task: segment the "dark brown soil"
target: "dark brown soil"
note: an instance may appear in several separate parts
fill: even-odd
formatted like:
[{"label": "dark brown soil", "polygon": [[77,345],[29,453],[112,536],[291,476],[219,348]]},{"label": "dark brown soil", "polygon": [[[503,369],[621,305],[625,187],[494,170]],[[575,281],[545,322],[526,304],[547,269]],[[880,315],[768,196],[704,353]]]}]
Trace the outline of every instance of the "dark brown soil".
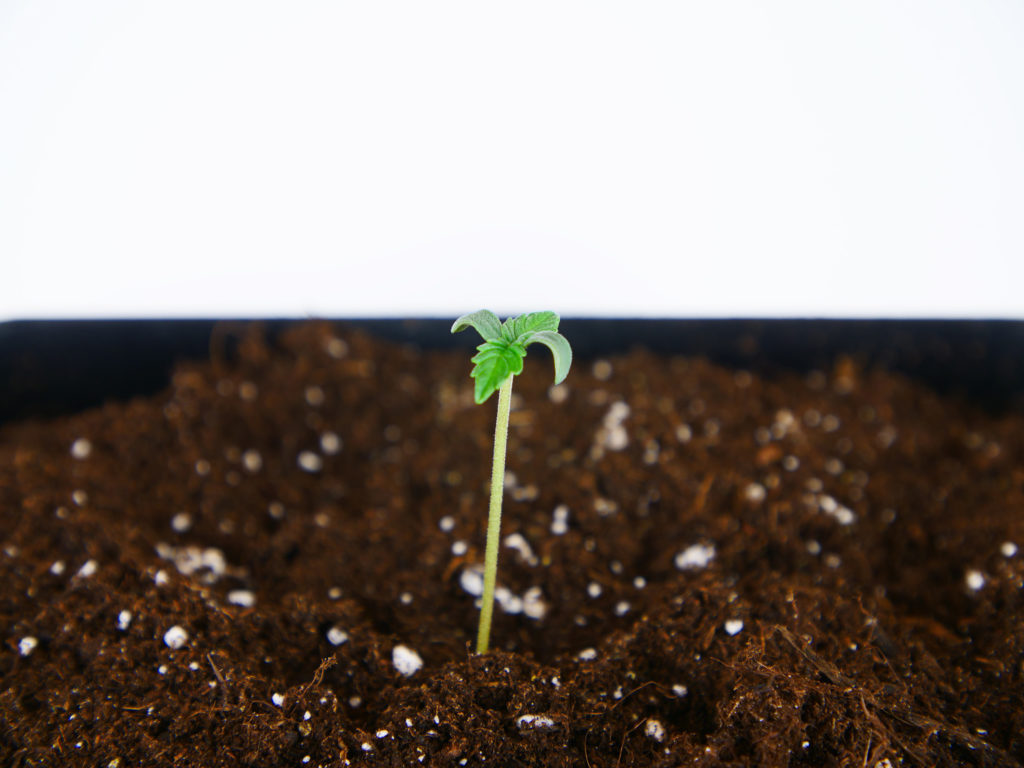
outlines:
[{"label": "dark brown soil", "polygon": [[[492,653],[472,655],[477,609],[469,588],[482,557],[495,402],[473,404],[468,353],[418,351],[320,324],[296,326],[272,349],[254,332],[235,361],[181,365],[165,393],[59,420],[8,425],[0,434],[0,764],[7,766],[593,766],[1008,766],[1024,764],[1024,599],[1024,426],[1019,415],[986,415],[891,374],[861,371],[844,359],[827,373],[766,379],[692,359],[666,359],[640,351],[602,361],[578,360],[565,385],[552,391],[550,356],[534,349],[515,387],[502,534],[522,537],[503,547],[499,578],[510,613],[497,609]],[[422,658],[422,668],[402,675],[402,646]]]}]

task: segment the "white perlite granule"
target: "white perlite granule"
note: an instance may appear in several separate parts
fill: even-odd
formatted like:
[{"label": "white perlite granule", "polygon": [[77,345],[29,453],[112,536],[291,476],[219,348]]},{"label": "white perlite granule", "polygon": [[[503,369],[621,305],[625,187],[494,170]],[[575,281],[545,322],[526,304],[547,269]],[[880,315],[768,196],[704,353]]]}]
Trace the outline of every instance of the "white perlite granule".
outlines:
[{"label": "white perlite granule", "polygon": [[70,451],[73,458],[80,460],[88,458],[92,450],[92,443],[86,438],[78,438],[72,443]]},{"label": "white perlite granule", "polygon": [[482,595],[484,590],[484,584],[483,567],[479,565],[473,565],[462,570],[459,579],[460,585],[463,590],[474,597],[478,597]]},{"label": "white perlite granule", "polygon": [[227,593],[227,601],[231,604],[242,607],[254,607],[256,599],[255,594],[249,590],[239,589],[241,590],[232,590]]},{"label": "white perlite granule", "polygon": [[347,342],[342,339],[335,337],[331,337],[325,344],[325,348],[329,356],[335,359],[343,358],[347,353],[349,348]]},{"label": "white perlite granule", "polygon": [[517,720],[517,727],[522,730],[526,729],[543,730],[551,730],[557,727],[555,721],[549,717],[541,715],[526,714],[521,716]]},{"label": "white perlite granule", "polygon": [[663,725],[659,720],[652,718],[647,720],[645,727],[645,734],[649,737],[658,742],[664,741],[666,733]]},{"label": "white perlite granule", "polygon": [[326,636],[330,643],[335,646],[339,646],[345,643],[349,640],[349,636],[347,632],[336,625],[333,626],[327,631]]},{"label": "white perlite granule", "polygon": [[539,562],[529,543],[522,534],[516,532],[505,537],[504,542],[505,546],[518,552],[523,561],[532,566],[536,566]]},{"label": "white perlite granule", "polygon": [[241,459],[243,467],[250,473],[256,473],[262,468],[263,462],[261,454],[256,449],[249,449],[242,454]]},{"label": "white perlite granule", "polygon": [[553,510],[553,518],[550,529],[552,534],[557,535],[563,535],[568,532],[569,528],[568,524],[569,514],[569,510],[568,506],[564,504],[560,504]]},{"label": "white perlite granule", "polygon": [[523,614],[530,619],[538,620],[543,619],[546,614],[549,606],[543,598],[543,594],[541,588],[536,585],[527,589],[522,598],[523,604]]},{"label": "white perlite granule", "polygon": [[305,389],[305,399],[308,405],[315,407],[321,406],[325,401],[325,394],[322,388],[312,384]]},{"label": "white perlite granule", "polygon": [[178,533],[186,533],[192,526],[192,518],[190,514],[186,512],[178,512],[172,519],[170,524],[173,530]]},{"label": "white perlite granule", "polygon": [[750,501],[756,503],[763,501],[766,495],[766,490],[764,486],[759,483],[753,482],[747,485],[744,491],[745,498]]},{"label": "white perlite granule", "polygon": [[972,591],[979,591],[984,587],[986,580],[984,574],[977,570],[972,569],[967,571],[965,575],[965,581],[968,588]]},{"label": "white perlite granule", "polygon": [[186,644],[189,638],[188,632],[179,625],[175,625],[166,631],[163,638],[165,644],[172,649],[180,649]]},{"label": "white perlite granule", "polygon": [[308,450],[300,452],[297,458],[297,462],[300,468],[307,472],[312,473],[319,472],[322,468],[323,462],[320,456]]},{"label": "white perlite granule", "polygon": [[676,568],[680,570],[701,569],[705,568],[714,558],[716,553],[714,545],[694,544],[677,554],[674,561]]},{"label": "white perlite granule", "polygon": [[397,671],[404,676],[408,677],[413,675],[423,667],[423,661],[419,654],[414,650],[404,645],[396,645],[392,652],[392,662]]},{"label": "white perlite granule", "polygon": [[322,434],[320,438],[320,447],[324,454],[329,455],[334,455],[340,452],[343,444],[341,439],[334,431],[329,431]]}]

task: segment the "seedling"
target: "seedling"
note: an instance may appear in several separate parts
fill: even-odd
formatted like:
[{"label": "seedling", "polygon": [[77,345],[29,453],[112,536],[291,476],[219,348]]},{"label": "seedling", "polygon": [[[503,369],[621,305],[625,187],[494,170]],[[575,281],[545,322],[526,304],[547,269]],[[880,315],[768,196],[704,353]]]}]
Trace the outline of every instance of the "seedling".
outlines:
[{"label": "seedling", "polygon": [[475,365],[470,375],[475,380],[474,397],[477,404],[482,404],[497,390],[499,394],[494,444],[485,555],[483,601],[478,630],[476,651],[483,654],[488,648],[493,610],[500,536],[501,507],[503,495],[508,426],[513,378],[522,371],[527,346],[540,342],[550,349],[554,358],[555,384],[562,383],[568,372],[573,358],[569,342],[558,332],[559,316],[553,312],[535,312],[507,319],[503,324],[492,311],[481,310],[463,316],[456,320],[451,329],[452,334],[473,326],[485,340],[471,360]]}]

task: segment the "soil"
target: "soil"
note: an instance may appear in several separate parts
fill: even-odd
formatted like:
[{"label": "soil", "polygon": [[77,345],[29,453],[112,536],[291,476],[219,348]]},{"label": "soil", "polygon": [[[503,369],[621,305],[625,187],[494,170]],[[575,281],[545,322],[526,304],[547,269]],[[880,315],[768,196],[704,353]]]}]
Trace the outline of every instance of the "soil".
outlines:
[{"label": "soil", "polygon": [[767,376],[639,350],[605,359],[577,361],[565,384],[552,388],[550,356],[538,346],[514,386],[499,584],[503,587],[488,654],[473,655],[495,403],[473,404],[469,354],[384,343],[343,326],[299,324],[271,343],[254,327],[231,358],[181,364],[162,393],[61,418],[10,423],[0,431],[0,764],[7,766],[680,766],[1014,766],[1024,764],[1024,508],[1024,426],[1019,412],[987,413],[900,376],[838,359],[828,371]]}]

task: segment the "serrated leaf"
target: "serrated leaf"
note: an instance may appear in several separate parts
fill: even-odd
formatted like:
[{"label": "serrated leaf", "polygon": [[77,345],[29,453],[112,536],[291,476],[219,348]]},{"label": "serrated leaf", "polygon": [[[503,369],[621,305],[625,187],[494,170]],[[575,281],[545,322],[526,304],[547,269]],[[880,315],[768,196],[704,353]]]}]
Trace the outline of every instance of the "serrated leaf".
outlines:
[{"label": "serrated leaf", "polygon": [[551,350],[555,369],[554,384],[560,384],[566,377],[572,364],[572,351],[568,341],[561,334],[548,330],[544,330],[529,335],[524,343],[528,345],[535,342],[544,344]]},{"label": "serrated leaf", "polygon": [[487,400],[504,382],[511,375],[517,375],[522,372],[525,349],[518,345],[509,345],[500,340],[485,343],[478,348],[479,352],[471,360],[476,364],[470,375],[474,380],[474,399],[479,404]]},{"label": "serrated leaf", "polygon": [[468,327],[474,327],[486,342],[502,338],[502,325],[497,315],[489,310],[480,310],[460,317],[452,324],[451,333],[459,332]]},{"label": "serrated leaf", "polygon": [[557,331],[560,319],[556,313],[548,311],[543,311],[524,314],[507,320],[501,327],[502,336],[509,341],[521,341],[523,336],[530,333],[545,331]]}]

